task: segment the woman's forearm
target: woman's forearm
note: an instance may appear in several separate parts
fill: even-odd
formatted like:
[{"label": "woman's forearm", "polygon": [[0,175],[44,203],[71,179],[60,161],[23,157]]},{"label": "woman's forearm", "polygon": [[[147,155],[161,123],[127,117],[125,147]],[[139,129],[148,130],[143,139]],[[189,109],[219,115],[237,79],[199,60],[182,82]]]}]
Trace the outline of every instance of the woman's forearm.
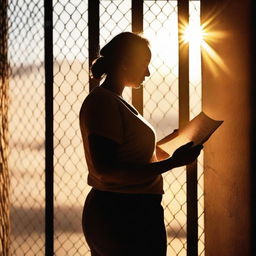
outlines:
[{"label": "woman's forearm", "polygon": [[164,160],[155,162],[141,163],[127,163],[119,162],[117,158],[117,152],[118,144],[106,138],[99,136],[95,136],[91,135],[93,136],[89,136],[90,156],[94,166],[99,178],[103,180],[110,183],[115,182],[122,184],[132,184],[141,183],[141,180],[153,179],[151,177],[155,177],[176,167],[189,164],[195,160],[203,147],[199,145],[192,148],[193,143],[189,143],[182,146],[175,151],[172,156]]}]

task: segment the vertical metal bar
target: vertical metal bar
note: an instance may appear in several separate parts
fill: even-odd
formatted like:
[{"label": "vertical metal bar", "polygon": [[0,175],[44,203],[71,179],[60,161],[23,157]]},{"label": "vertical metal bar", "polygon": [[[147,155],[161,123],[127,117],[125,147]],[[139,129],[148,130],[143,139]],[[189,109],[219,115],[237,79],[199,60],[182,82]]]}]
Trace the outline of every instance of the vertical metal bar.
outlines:
[{"label": "vertical metal bar", "polygon": [[179,0],[178,3],[178,15],[179,37],[179,79],[178,77],[179,85],[179,127],[182,128],[188,123],[189,119],[189,45],[184,43],[182,40],[182,30],[184,26],[184,24],[188,24],[189,20],[189,1],[187,0]]},{"label": "vertical metal bar", "polygon": [[[132,0],[132,32],[139,33],[143,32],[143,0]],[[132,104],[134,105],[141,115],[143,115],[143,88],[141,87],[137,89],[132,89]]]},{"label": "vertical metal bar", "polygon": [[252,120],[251,121],[252,125],[251,130],[251,157],[252,161],[251,168],[251,190],[252,196],[251,203],[252,201],[251,212],[252,219],[251,238],[251,255],[256,255],[256,185],[255,187],[256,181],[256,172],[255,174],[256,166],[256,89],[254,85],[256,84],[256,73],[253,71],[256,71],[256,66],[255,62],[256,54],[256,35],[254,31],[255,31],[256,23],[256,2],[252,0],[251,5],[251,49],[252,51],[251,58],[251,111],[252,109],[251,116]]},{"label": "vertical metal bar", "polygon": [[[189,0],[179,0],[178,3],[178,13],[179,35],[179,127],[181,128],[185,126],[189,120],[189,55],[189,45],[182,42],[182,28],[184,25],[189,23]],[[186,167],[187,180],[186,184],[187,194],[187,256],[198,256],[198,217],[197,194],[197,161],[196,161],[190,165]]]},{"label": "vertical metal bar", "polygon": [[[89,69],[90,69],[92,62],[98,57],[99,47],[99,32],[100,34],[99,23],[100,18],[99,15],[99,0],[89,0],[88,5],[88,25],[89,53]],[[91,90],[95,87],[99,85],[99,82],[89,77],[89,89]]]},{"label": "vertical metal bar", "polygon": [[53,193],[54,171],[54,162],[53,158],[54,154],[53,133],[53,19],[52,10],[53,12],[52,0],[44,0],[44,27],[45,61],[44,59],[45,67],[45,256],[54,255],[54,206]]},{"label": "vertical metal bar", "polygon": [[197,161],[194,161],[193,163],[187,166],[187,220],[187,255],[190,256],[197,256],[198,254],[198,216],[197,187]]}]

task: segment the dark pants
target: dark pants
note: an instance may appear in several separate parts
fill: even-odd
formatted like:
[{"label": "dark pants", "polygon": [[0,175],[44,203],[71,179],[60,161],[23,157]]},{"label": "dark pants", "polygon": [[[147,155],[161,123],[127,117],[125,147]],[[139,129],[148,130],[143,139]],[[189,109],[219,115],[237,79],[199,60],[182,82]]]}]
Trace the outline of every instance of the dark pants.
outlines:
[{"label": "dark pants", "polygon": [[163,209],[161,205],[162,195],[138,194],[125,194],[110,192],[101,192],[92,188],[86,199],[83,214],[82,222],[84,234],[87,242],[91,250],[92,256],[166,256],[166,234],[164,220]]}]

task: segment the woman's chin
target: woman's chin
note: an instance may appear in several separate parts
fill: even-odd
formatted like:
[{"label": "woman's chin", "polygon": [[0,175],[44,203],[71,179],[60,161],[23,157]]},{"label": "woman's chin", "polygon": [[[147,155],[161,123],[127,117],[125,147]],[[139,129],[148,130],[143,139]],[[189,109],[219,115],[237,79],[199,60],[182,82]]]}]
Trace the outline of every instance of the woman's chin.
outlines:
[{"label": "woman's chin", "polygon": [[137,84],[134,83],[132,84],[127,84],[127,86],[133,88],[134,89],[138,89],[142,87],[144,85],[141,83],[135,83]]},{"label": "woman's chin", "polygon": [[134,88],[137,89],[141,88],[142,86],[143,88],[143,84],[144,80],[142,81],[137,82],[139,83],[134,84]]},{"label": "woman's chin", "polygon": [[143,85],[143,84],[138,84],[133,87],[135,89],[139,89],[144,86]]}]

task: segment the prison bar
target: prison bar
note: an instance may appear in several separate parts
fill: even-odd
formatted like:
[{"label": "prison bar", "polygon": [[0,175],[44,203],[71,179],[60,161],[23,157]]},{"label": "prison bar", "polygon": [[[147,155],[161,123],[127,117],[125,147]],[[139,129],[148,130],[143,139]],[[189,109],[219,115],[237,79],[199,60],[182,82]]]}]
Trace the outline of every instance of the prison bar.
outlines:
[{"label": "prison bar", "polygon": [[[143,32],[143,0],[132,0],[132,32],[136,33],[140,33]],[[132,103],[141,115],[143,115],[143,87],[141,87],[137,89],[132,89]]]},{"label": "prison bar", "polygon": [[[98,57],[100,44],[99,46],[99,36],[100,32],[99,23],[100,18],[99,13],[99,0],[89,0],[88,3],[88,38],[89,58],[89,71],[91,66],[91,65],[96,58]],[[91,90],[95,87],[99,85],[99,82],[91,77],[90,75],[89,77],[89,90]]]},{"label": "prison bar", "polygon": [[54,176],[54,145],[53,140],[54,136],[53,129],[53,122],[54,118],[53,111],[53,15],[52,8],[53,10],[52,0],[44,0],[44,33],[45,55],[44,63],[45,65],[45,256],[54,255],[54,196],[53,192]]},{"label": "prison bar", "polygon": [[[189,121],[189,114],[190,110],[189,103],[189,44],[184,44],[182,38],[182,25],[189,23],[189,0],[178,0],[178,15],[179,37],[179,99],[179,128],[184,127]],[[197,161],[195,161],[186,167],[186,182],[187,204],[187,256],[198,256],[198,213],[197,190]]]}]

